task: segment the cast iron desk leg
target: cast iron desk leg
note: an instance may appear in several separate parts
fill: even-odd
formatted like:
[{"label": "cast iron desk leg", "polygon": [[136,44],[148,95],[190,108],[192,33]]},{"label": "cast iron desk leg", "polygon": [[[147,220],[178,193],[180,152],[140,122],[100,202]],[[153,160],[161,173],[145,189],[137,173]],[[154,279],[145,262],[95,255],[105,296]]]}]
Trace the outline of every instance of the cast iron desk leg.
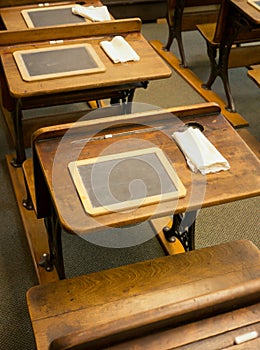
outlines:
[{"label": "cast iron desk leg", "polygon": [[[123,108],[123,113],[127,114],[131,113],[132,108],[131,103],[133,101],[136,88],[137,87],[133,87],[133,88],[122,90],[121,93],[123,96],[116,98],[112,98],[110,99],[110,103],[111,105],[120,104],[120,100],[121,101]],[[149,82],[147,81],[143,81],[138,84],[138,87],[141,87],[145,89],[147,88]]]},{"label": "cast iron desk leg", "polygon": [[22,203],[23,207],[27,209],[28,210],[33,210],[34,208],[32,200],[29,189],[27,181],[25,175],[24,177],[24,181],[26,192],[26,198],[22,200]]},{"label": "cast iron desk leg", "polygon": [[[202,85],[205,89],[210,89],[216,78],[218,75],[222,80],[223,84],[228,103],[226,109],[231,112],[235,112],[235,106],[234,101],[232,96],[229,82],[228,69],[228,65],[230,53],[232,46],[235,42],[241,29],[250,30],[250,24],[244,17],[237,13],[233,13],[230,9],[230,14],[227,22],[229,23],[224,34],[223,35],[218,46],[211,45],[210,43],[207,43],[208,54],[211,66],[211,71],[210,76],[207,83]],[[218,62],[216,61],[217,49],[219,50],[219,55]]]},{"label": "cast iron desk leg", "polygon": [[26,158],[24,143],[23,131],[22,126],[22,116],[21,101],[19,98],[16,102],[16,107],[15,111],[12,112],[12,117],[14,126],[15,136],[15,141],[16,157],[17,158],[12,160],[12,165],[15,167],[21,167],[21,166],[23,162]]},{"label": "cast iron desk leg", "polygon": [[55,210],[52,205],[52,213],[50,217],[45,218],[45,223],[47,231],[48,237],[49,249],[49,253],[44,252],[39,262],[39,265],[45,268],[46,271],[52,271],[55,265],[60,279],[65,279],[65,273],[63,257],[61,236],[62,230]]},{"label": "cast iron desk leg", "polygon": [[167,226],[163,228],[163,231],[166,239],[170,242],[175,242],[177,238],[182,245],[185,251],[190,251],[195,249],[195,222],[197,214],[197,211],[190,211],[192,212],[187,212],[183,214],[177,214],[173,215],[172,226],[170,227]]},{"label": "cast iron desk leg", "polygon": [[171,0],[167,0],[167,12],[166,16],[168,27],[168,31],[169,31],[167,44],[163,47],[163,49],[169,51],[173,41],[176,38],[181,58],[181,66],[185,68],[187,67],[187,65],[182,39],[182,20],[185,2],[184,0],[176,0],[176,2]]},{"label": "cast iron desk leg", "polygon": [[234,101],[232,96],[229,82],[228,69],[228,64],[229,56],[232,44],[231,42],[227,43],[221,43],[219,47],[219,54],[218,63],[216,60],[217,52],[217,48],[209,43],[207,43],[207,48],[208,56],[210,61],[211,69],[209,78],[206,84],[201,85],[203,88],[210,90],[212,85],[218,76],[220,77],[223,83],[224,88],[227,99],[227,105],[226,109],[231,112],[235,112],[235,106]]}]

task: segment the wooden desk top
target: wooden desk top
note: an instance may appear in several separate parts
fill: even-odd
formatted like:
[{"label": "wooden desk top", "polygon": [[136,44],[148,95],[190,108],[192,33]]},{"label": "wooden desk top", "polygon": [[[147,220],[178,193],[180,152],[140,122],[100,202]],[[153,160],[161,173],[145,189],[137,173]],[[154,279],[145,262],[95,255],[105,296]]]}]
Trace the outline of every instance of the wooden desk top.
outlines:
[{"label": "wooden desk top", "polygon": [[[39,5],[35,3],[35,4],[15,6],[3,8],[0,8],[0,15],[2,19],[3,23],[6,28],[6,30],[14,30],[29,29],[22,15],[21,11],[27,9],[39,8]],[[64,2],[60,2],[50,3],[49,6],[62,6],[66,5],[75,4],[76,1],[62,1]],[[102,3],[98,0],[86,0],[87,5],[85,6],[102,6]],[[47,8],[46,6],[43,8]]]},{"label": "wooden desk top", "polygon": [[[202,104],[202,105],[172,109],[172,113],[149,113],[143,116],[137,115],[103,118],[83,122],[77,125],[70,124],[42,129],[35,133],[33,145],[34,155],[36,196],[38,216],[43,217],[49,215],[46,193],[50,193],[63,227],[69,232],[80,233],[92,232],[105,226],[119,227],[123,225],[132,224],[149,218],[181,213],[186,211],[219,204],[260,195],[260,162],[236,132],[219,112],[219,108],[212,104]],[[110,154],[144,148],[157,146],[161,148],[172,163],[179,177],[187,191],[187,195],[177,201],[172,200],[163,202],[159,205],[149,205],[126,212],[116,212],[98,216],[93,218],[85,212],[82,205],[68,170],[68,163],[77,159],[84,159],[98,156],[104,152]],[[229,171],[221,172],[205,176],[192,173],[187,166],[183,155],[171,137],[172,132],[190,121],[195,121],[203,125],[205,134],[208,138],[229,162],[231,167]],[[164,130],[153,130],[136,133],[142,126],[164,127]],[[118,134],[111,138],[103,138],[104,132],[99,133],[103,128],[108,128],[104,134]],[[85,141],[98,133],[101,135],[101,139]],[[67,137],[62,139],[63,134],[70,128],[72,128]],[[173,113],[182,119],[174,117]]]},{"label": "wooden desk top", "polygon": [[241,12],[252,21],[257,25],[259,25],[260,23],[260,11],[255,8],[246,1],[248,0],[229,0],[231,3],[233,5]]},{"label": "wooden desk top", "polygon": [[[75,91],[91,89],[101,89],[105,87],[116,86],[122,84],[133,83],[150,80],[160,79],[170,77],[171,73],[170,69],[160,56],[153,49],[140,32],[133,32],[125,33],[121,33],[140,57],[140,61],[121,64],[114,64],[101,48],[99,44],[102,40],[111,40],[111,35],[106,35],[89,38],[82,38],[71,40],[64,40],[63,45],[77,43],[90,43],[105,66],[106,70],[101,73],[80,75],[32,82],[27,82],[23,80],[15,62],[13,55],[14,51],[18,50],[16,46],[10,48],[8,52],[2,54],[1,58],[10,94],[15,98],[22,98]],[[25,49],[45,47],[51,46],[47,42],[39,44],[28,44],[20,45],[19,49]],[[110,22],[106,24],[113,26]]]}]

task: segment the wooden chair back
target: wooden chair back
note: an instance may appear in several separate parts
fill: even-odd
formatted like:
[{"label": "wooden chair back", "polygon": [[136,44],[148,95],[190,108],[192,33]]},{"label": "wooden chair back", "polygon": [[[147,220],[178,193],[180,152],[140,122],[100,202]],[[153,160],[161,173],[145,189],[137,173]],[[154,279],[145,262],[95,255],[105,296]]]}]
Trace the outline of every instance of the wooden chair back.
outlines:
[{"label": "wooden chair back", "polygon": [[[1,0],[1,7],[21,6],[28,5],[34,5],[39,3],[41,1],[37,0]],[[49,0],[48,3],[55,3],[62,2],[62,0]],[[83,1],[82,1],[83,3],[85,2]]]},{"label": "wooden chair back", "polygon": [[65,26],[35,28],[16,30],[0,31],[0,49],[5,46],[12,45],[45,41],[49,41],[57,38],[65,40],[66,39],[73,39],[85,37],[89,37],[103,35],[109,35],[112,33],[115,35],[120,33],[141,32],[142,21],[138,18],[133,18],[131,19],[122,19],[103,22],[75,24]]},{"label": "wooden chair back", "polygon": [[[221,327],[214,327],[215,323],[212,319],[217,315],[229,313],[241,308],[253,305],[255,315],[259,318],[260,268],[260,251],[250,241],[235,241],[190,252],[137,263],[56,282],[32,287],[27,294],[27,301],[38,350],[58,350],[103,349],[121,344],[119,349],[143,349],[142,345],[146,344],[145,349],[159,349],[145,337],[153,334],[160,344],[160,349],[165,349],[162,344],[171,343],[171,348],[192,342],[198,322],[203,319],[210,318],[202,328],[198,325],[197,337],[207,338],[211,335],[224,334],[230,326],[225,316]],[[178,327],[192,325],[192,332],[181,332],[177,337]],[[241,319],[233,316],[237,321],[241,325]],[[132,347],[127,347],[127,342],[132,342]],[[204,349],[212,349],[212,347],[200,347]],[[164,333],[167,329],[171,333]]]},{"label": "wooden chair back", "polygon": [[172,8],[175,8],[179,1],[184,1],[184,6],[187,7],[205,6],[210,5],[220,4],[222,0],[168,0],[169,4],[171,4]]},{"label": "wooden chair back", "polygon": [[[222,0],[216,24],[216,27],[213,39],[213,42],[216,44],[220,43],[223,38],[227,37],[227,35],[228,31],[232,31],[236,30],[235,28],[231,26],[228,19],[229,7],[231,6],[229,1],[225,0]],[[244,29],[241,27],[239,30],[235,40],[234,41],[235,44],[239,44],[252,42],[259,41],[260,31],[259,25],[254,28],[252,28],[252,30],[247,27]]]},{"label": "wooden chair back", "polygon": [[226,0],[222,0],[216,24],[216,28],[213,41],[219,43],[222,39],[225,34],[227,23],[226,18],[227,20],[228,6],[229,6],[227,1]]},{"label": "wooden chair back", "polygon": [[251,297],[253,302],[257,302],[257,296],[260,292],[259,279],[241,284],[220,292],[211,293],[197,298],[195,303],[190,300],[180,302],[176,308],[176,304],[171,304],[164,308],[160,307],[148,311],[122,320],[120,328],[117,322],[111,322],[102,327],[93,327],[87,330],[73,333],[54,340],[50,345],[49,350],[83,350],[92,349],[106,350],[109,345],[109,348],[128,341],[135,340],[138,342],[138,338],[157,332],[158,336],[161,336],[160,332],[170,327],[173,328],[181,324],[194,321],[193,315],[197,314],[195,321],[198,320],[199,315],[205,317],[203,310],[207,309],[211,303],[213,310],[217,307],[219,300],[223,303],[228,303],[225,307],[229,308],[234,299],[240,307],[248,305]]},{"label": "wooden chair back", "polygon": [[184,0],[185,2],[185,7],[189,7],[202,6],[213,5],[220,4],[222,0]]}]

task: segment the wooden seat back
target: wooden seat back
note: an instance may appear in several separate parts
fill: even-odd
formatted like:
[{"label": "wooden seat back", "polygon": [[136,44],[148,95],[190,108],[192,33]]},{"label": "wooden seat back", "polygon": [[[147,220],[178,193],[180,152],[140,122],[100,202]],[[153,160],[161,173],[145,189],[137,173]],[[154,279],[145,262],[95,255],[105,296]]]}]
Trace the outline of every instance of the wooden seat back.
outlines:
[{"label": "wooden seat back", "polygon": [[168,0],[168,11],[179,11],[180,6],[184,6],[184,10],[182,14],[182,26],[181,31],[187,31],[196,30],[196,25],[202,23],[206,23],[210,21],[216,21],[217,17],[221,0]]},{"label": "wooden seat back", "polygon": [[[28,5],[34,5],[39,3],[41,1],[35,0],[1,0],[1,7],[21,6]],[[49,0],[48,3],[58,3],[58,2],[62,3],[62,0]],[[84,2],[84,1],[85,0],[81,1]]]},{"label": "wooden seat back", "polygon": [[[184,0],[184,4],[185,7],[191,7],[204,6],[211,5],[220,4],[222,0]],[[172,8],[175,8],[180,0],[172,0],[168,0],[169,3]],[[181,0],[182,2],[183,0]]]},{"label": "wooden seat back", "polygon": [[111,33],[115,35],[120,33],[141,32],[142,21],[138,18],[132,18],[130,19],[122,19],[103,22],[75,24],[65,26],[35,28],[16,30],[0,31],[0,50],[4,53],[5,46],[47,41],[53,40],[57,38],[64,40],[69,39],[74,39],[90,37],[94,36],[111,35]]},{"label": "wooden seat back", "polygon": [[218,17],[216,23],[216,27],[214,35],[213,41],[219,43],[222,39],[222,38],[225,34],[227,22],[226,22],[228,10],[228,3],[226,0],[222,0],[221,2],[220,9],[218,15]]},{"label": "wooden seat back", "polygon": [[[230,68],[240,67],[252,65],[258,63],[260,59],[260,47],[259,43],[260,33],[260,26],[254,26],[251,28],[247,26],[243,27],[243,25],[239,30],[231,44],[237,45],[238,46],[233,46],[230,52],[228,66]],[[222,0],[217,20],[215,23],[210,23],[198,24],[197,28],[202,35],[206,41],[209,46],[214,47],[220,47],[221,42],[225,41],[225,38],[229,38],[233,36],[234,26],[230,24],[230,20],[228,16],[229,9],[230,3],[226,0]],[[239,45],[242,44],[247,44],[252,43],[249,45]],[[226,43],[227,45],[230,43]]]},{"label": "wooden seat back", "polygon": [[[210,22],[203,24],[198,24],[197,27],[202,34],[205,38],[207,40],[213,44],[217,45],[221,42],[223,38],[227,37],[227,31],[233,31],[234,29],[229,22],[228,15],[230,3],[226,0],[221,0],[221,3],[216,23],[210,23]],[[234,44],[240,44],[258,41],[260,36],[260,30],[259,26],[255,26],[257,27],[251,29],[247,27],[244,29],[241,27],[235,40],[234,39]]]},{"label": "wooden seat back", "polygon": [[[248,241],[235,241],[186,253],[164,257],[64,280],[32,287],[27,294],[27,301],[38,350],[93,349],[102,349],[131,340],[139,344],[140,339],[149,334],[159,334],[167,329],[173,330],[177,327],[205,318],[232,311],[259,302],[260,284],[260,253],[257,247]],[[184,344],[186,336],[177,338],[171,337],[171,342],[175,341]],[[157,349],[152,345],[149,349]]]}]

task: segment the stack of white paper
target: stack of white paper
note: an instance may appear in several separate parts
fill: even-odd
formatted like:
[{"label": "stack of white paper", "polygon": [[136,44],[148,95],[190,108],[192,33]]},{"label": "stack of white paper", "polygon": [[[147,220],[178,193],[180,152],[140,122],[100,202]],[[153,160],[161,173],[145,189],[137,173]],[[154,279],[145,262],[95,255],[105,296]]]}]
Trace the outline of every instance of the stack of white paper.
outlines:
[{"label": "stack of white paper", "polygon": [[132,61],[138,61],[141,59],[125,39],[121,36],[116,36],[110,41],[104,41],[100,42],[100,44],[103,49],[106,53],[112,60],[114,63]]},{"label": "stack of white paper", "polygon": [[213,173],[218,172],[222,170],[227,170],[231,168],[228,162],[212,144],[199,129],[195,128],[189,127],[184,131],[174,132],[172,136],[175,140],[184,154],[188,165],[192,171],[196,172],[200,172],[204,175],[208,173]]},{"label": "stack of white paper", "polygon": [[104,21],[111,20],[111,18],[108,10],[106,6],[96,7],[92,6],[86,7],[80,5],[76,5],[72,7],[72,12],[75,14],[91,20],[94,21]]}]

